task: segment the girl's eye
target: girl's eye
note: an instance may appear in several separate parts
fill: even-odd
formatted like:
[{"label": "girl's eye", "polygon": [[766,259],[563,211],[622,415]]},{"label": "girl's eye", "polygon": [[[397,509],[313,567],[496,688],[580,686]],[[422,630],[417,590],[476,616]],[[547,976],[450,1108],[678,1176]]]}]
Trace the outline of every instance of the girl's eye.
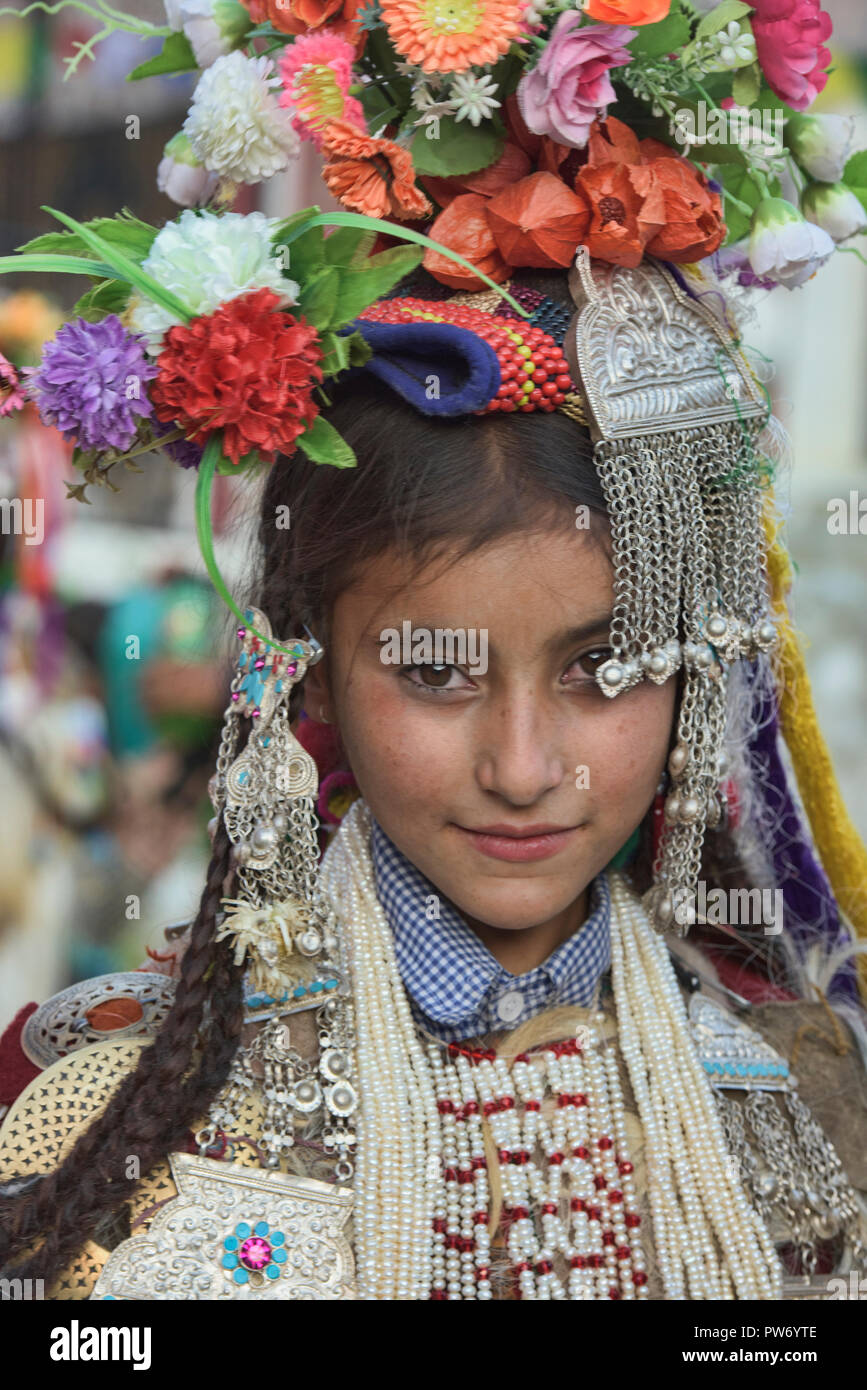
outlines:
[{"label": "girl's eye", "polygon": [[[433,694],[472,688],[457,666],[422,662],[402,667],[400,673],[414,686]],[[462,678],[458,681],[453,680],[454,676]]]},{"label": "girl's eye", "polygon": [[[579,667],[585,678],[589,677],[595,686],[595,673],[598,667],[611,656],[611,647],[602,647],[591,649],[577,658],[567,670],[571,671]],[[566,682],[576,684],[582,683],[579,681]]]}]

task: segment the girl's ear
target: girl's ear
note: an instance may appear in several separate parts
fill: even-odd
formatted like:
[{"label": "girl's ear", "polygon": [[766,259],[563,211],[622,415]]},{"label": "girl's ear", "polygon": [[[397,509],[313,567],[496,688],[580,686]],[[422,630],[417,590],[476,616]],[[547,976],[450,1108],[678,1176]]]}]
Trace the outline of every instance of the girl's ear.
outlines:
[{"label": "girl's ear", "polygon": [[327,673],[325,669],[327,659],[323,659],[313,667],[308,668],[303,684],[303,709],[308,718],[321,724],[333,724],[334,719]]}]

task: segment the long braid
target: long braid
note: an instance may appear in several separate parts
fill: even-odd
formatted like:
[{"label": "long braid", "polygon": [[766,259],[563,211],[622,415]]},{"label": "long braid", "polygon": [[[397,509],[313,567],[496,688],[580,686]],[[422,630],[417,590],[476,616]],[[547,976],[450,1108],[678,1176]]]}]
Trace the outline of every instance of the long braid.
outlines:
[{"label": "long braid", "polygon": [[[240,968],[234,966],[227,944],[214,942],[215,921],[230,866],[230,843],[223,824],[218,825],[207,879],[182,965],[175,1001],[152,1045],[144,1049],[136,1069],[124,1079],[102,1115],[84,1131],[63,1163],[30,1191],[12,1202],[0,1222],[0,1258],[5,1264],[44,1236],[39,1249],[13,1271],[16,1277],[55,1278],[91,1237],[100,1220],[118,1208],[130,1195],[139,1179],[127,1176],[131,1158],[137,1158],[137,1171],[143,1174],[185,1140],[191,1124],[200,1119],[226,1075],[240,1035]],[[207,1000],[212,1009],[195,1072],[187,1078],[204,1019]]]}]

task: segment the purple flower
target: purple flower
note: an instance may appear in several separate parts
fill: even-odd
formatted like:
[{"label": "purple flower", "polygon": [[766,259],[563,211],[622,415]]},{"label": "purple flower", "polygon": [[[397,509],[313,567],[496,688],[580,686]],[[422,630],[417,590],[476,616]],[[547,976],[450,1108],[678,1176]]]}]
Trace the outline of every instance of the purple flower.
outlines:
[{"label": "purple flower", "polygon": [[28,392],[36,400],[43,423],[56,426],[66,439],[76,441],[84,451],[127,450],[137,437],[139,416],[151,416],[154,410],[143,385],[157,375],[157,366],[145,357],[143,336],[128,334],[117,315],[112,314],[95,324],[80,318],[63,326],[43,350],[42,360],[28,380]]},{"label": "purple flower", "polygon": [[636,36],[637,30],[601,23],[581,28],[583,15],[567,10],[558,17],[537,67],[521,79],[517,91],[520,112],[529,130],[539,135],[547,135],[559,143],[578,148],[586,146],[592,123],[616,97],[608,74],[610,69],[630,63],[633,57],[627,46]]},{"label": "purple flower", "polygon": [[184,438],[172,440],[164,443],[161,438],[156,438],[153,444],[183,468],[199,468],[203,455],[203,448]]}]

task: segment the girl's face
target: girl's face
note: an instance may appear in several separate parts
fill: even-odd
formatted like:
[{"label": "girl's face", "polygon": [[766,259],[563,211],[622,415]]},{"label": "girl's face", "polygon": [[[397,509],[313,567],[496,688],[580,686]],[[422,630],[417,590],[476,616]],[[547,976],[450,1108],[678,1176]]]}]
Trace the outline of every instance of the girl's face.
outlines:
[{"label": "girl's face", "polygon": [[[536,534],[517,534],[449,564],[442,558],[413,578],[410,565],[391,551],[371,562],[335,605],[328,658],[307,675],[307,710],[314,717],[336,722],[362,795],[389,838],[465,916],[492,927],[517,931],[547,923],[568,910],[627,840],[653,799],[667,757],[676,691],[673,678],[661,687],[645,681],[613,700],[600,692],[592,673],[606,654],[613,597],[612,568],[602,547],[585,532],[563,528]],[[393,664],[394,648],[381,639],[385,628],[402,634],[406,622],[410,630],[463,629],[476,667]]]}]

